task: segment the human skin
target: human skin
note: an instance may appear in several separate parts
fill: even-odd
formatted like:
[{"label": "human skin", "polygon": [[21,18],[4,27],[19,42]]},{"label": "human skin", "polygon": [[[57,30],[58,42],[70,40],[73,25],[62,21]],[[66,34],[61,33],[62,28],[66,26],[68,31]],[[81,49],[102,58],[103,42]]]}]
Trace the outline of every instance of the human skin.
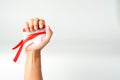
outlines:
[{"label": "human skin", "polygon": [[[41,41],[40,45],[36,45],[33,43],[29,44],[25,49],[26,57],[25,63],[24,76],[24,80],[43,80],[41,68],[41,51],[49,42],[51,38],[53,32],[52,31],[49,26],[46,26],[45,30],[46,32],[45,36],[42,37],[40,41]],[[28,32],[34,31],[44,27],[45,23],[46,22],[42,19],[36,18],[32,19],[31,19],[25,22],[24,29]]]}]

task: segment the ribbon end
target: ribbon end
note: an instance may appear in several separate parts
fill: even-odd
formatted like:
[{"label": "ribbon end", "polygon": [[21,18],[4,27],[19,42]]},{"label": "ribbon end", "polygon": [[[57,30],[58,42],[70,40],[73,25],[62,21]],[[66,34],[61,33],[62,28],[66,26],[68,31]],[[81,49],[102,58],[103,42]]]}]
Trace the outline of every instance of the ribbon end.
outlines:
[{"label": "ribbon end", "polygon": [[16,49],[14,48],[16,47],[12,48],[12,50]]},{"label": "ribbon end", "polygon": [[16,63],[17,60],[16,59],[12,59],[14,60],[12,61]]},{"label": "ribbon end", "polygon": [[21,40],[16,46],[11,49],[13,50],[19,47],[23,42],[23,40]]}]

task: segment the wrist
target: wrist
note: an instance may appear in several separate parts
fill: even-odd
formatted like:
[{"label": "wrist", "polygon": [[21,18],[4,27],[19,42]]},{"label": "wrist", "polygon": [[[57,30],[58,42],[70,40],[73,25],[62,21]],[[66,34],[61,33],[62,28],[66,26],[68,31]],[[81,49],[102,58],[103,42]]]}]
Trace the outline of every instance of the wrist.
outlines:
[{"label": "wrist", "polygon": [[40,56],[41,51],[40,50],[37,50],[33,51],[25,51],[27,57],[32,57],[39,58]]}]

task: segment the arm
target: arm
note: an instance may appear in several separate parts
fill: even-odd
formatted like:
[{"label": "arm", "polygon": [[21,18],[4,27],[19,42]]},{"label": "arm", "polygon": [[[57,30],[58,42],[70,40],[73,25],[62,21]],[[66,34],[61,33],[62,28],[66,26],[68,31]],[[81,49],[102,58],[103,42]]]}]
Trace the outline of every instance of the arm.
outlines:
[{"label": "arm", "polygon": [[[50,28],[48,27],[46,27],[46,35],[43,37],[42,37],[40,45],[36,45],[33,43],[32,43],[25,48],[26,56],[25,67],[24,76],[24,80],[43,80],[42,78],[41,63],[41,53],[42,47],[43,49],[48,42],[49,42],[52,35],[52,32]],[[32,19],[25,23],[25,27],[24,27],[28,32],[36,30],[43,27],[45,25],[45,21],[41,19],[35,18],[37,19]]]},{"label": "arm", "polygon": [[26,54],[25,70],[25,74],[24,77],[25,75],[25,80],[42,80],[41,66],[41,57],[40,52],[29,52],[27,53]]},{"label": "arm", "polygon": [[25,73],[24,77],[25,75],[25,80],[42,80],[42,76],[41,67],[41,57],[40,52],[26,52],[26,56],[25,69]]}]

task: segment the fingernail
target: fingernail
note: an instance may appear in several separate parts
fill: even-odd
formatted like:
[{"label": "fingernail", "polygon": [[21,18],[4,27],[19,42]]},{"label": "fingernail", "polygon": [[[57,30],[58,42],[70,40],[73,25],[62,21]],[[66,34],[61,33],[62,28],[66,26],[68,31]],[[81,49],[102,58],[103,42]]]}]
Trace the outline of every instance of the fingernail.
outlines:
[{"label": "fingernail", "polygon": [[42,28],[42,24],[40,24],[39,27]]},{"label": "fingernail", "polygon": [[26,32],[25,28],[23,28],[23,32]]},{"label": "fingernail", "polygon": [[35,26],[34,29],[37,30],[38,28],[39,27]]},{"label": "fingernail", "polygon": [[29,32],[29,29],[26,29],[27,32]]}]

